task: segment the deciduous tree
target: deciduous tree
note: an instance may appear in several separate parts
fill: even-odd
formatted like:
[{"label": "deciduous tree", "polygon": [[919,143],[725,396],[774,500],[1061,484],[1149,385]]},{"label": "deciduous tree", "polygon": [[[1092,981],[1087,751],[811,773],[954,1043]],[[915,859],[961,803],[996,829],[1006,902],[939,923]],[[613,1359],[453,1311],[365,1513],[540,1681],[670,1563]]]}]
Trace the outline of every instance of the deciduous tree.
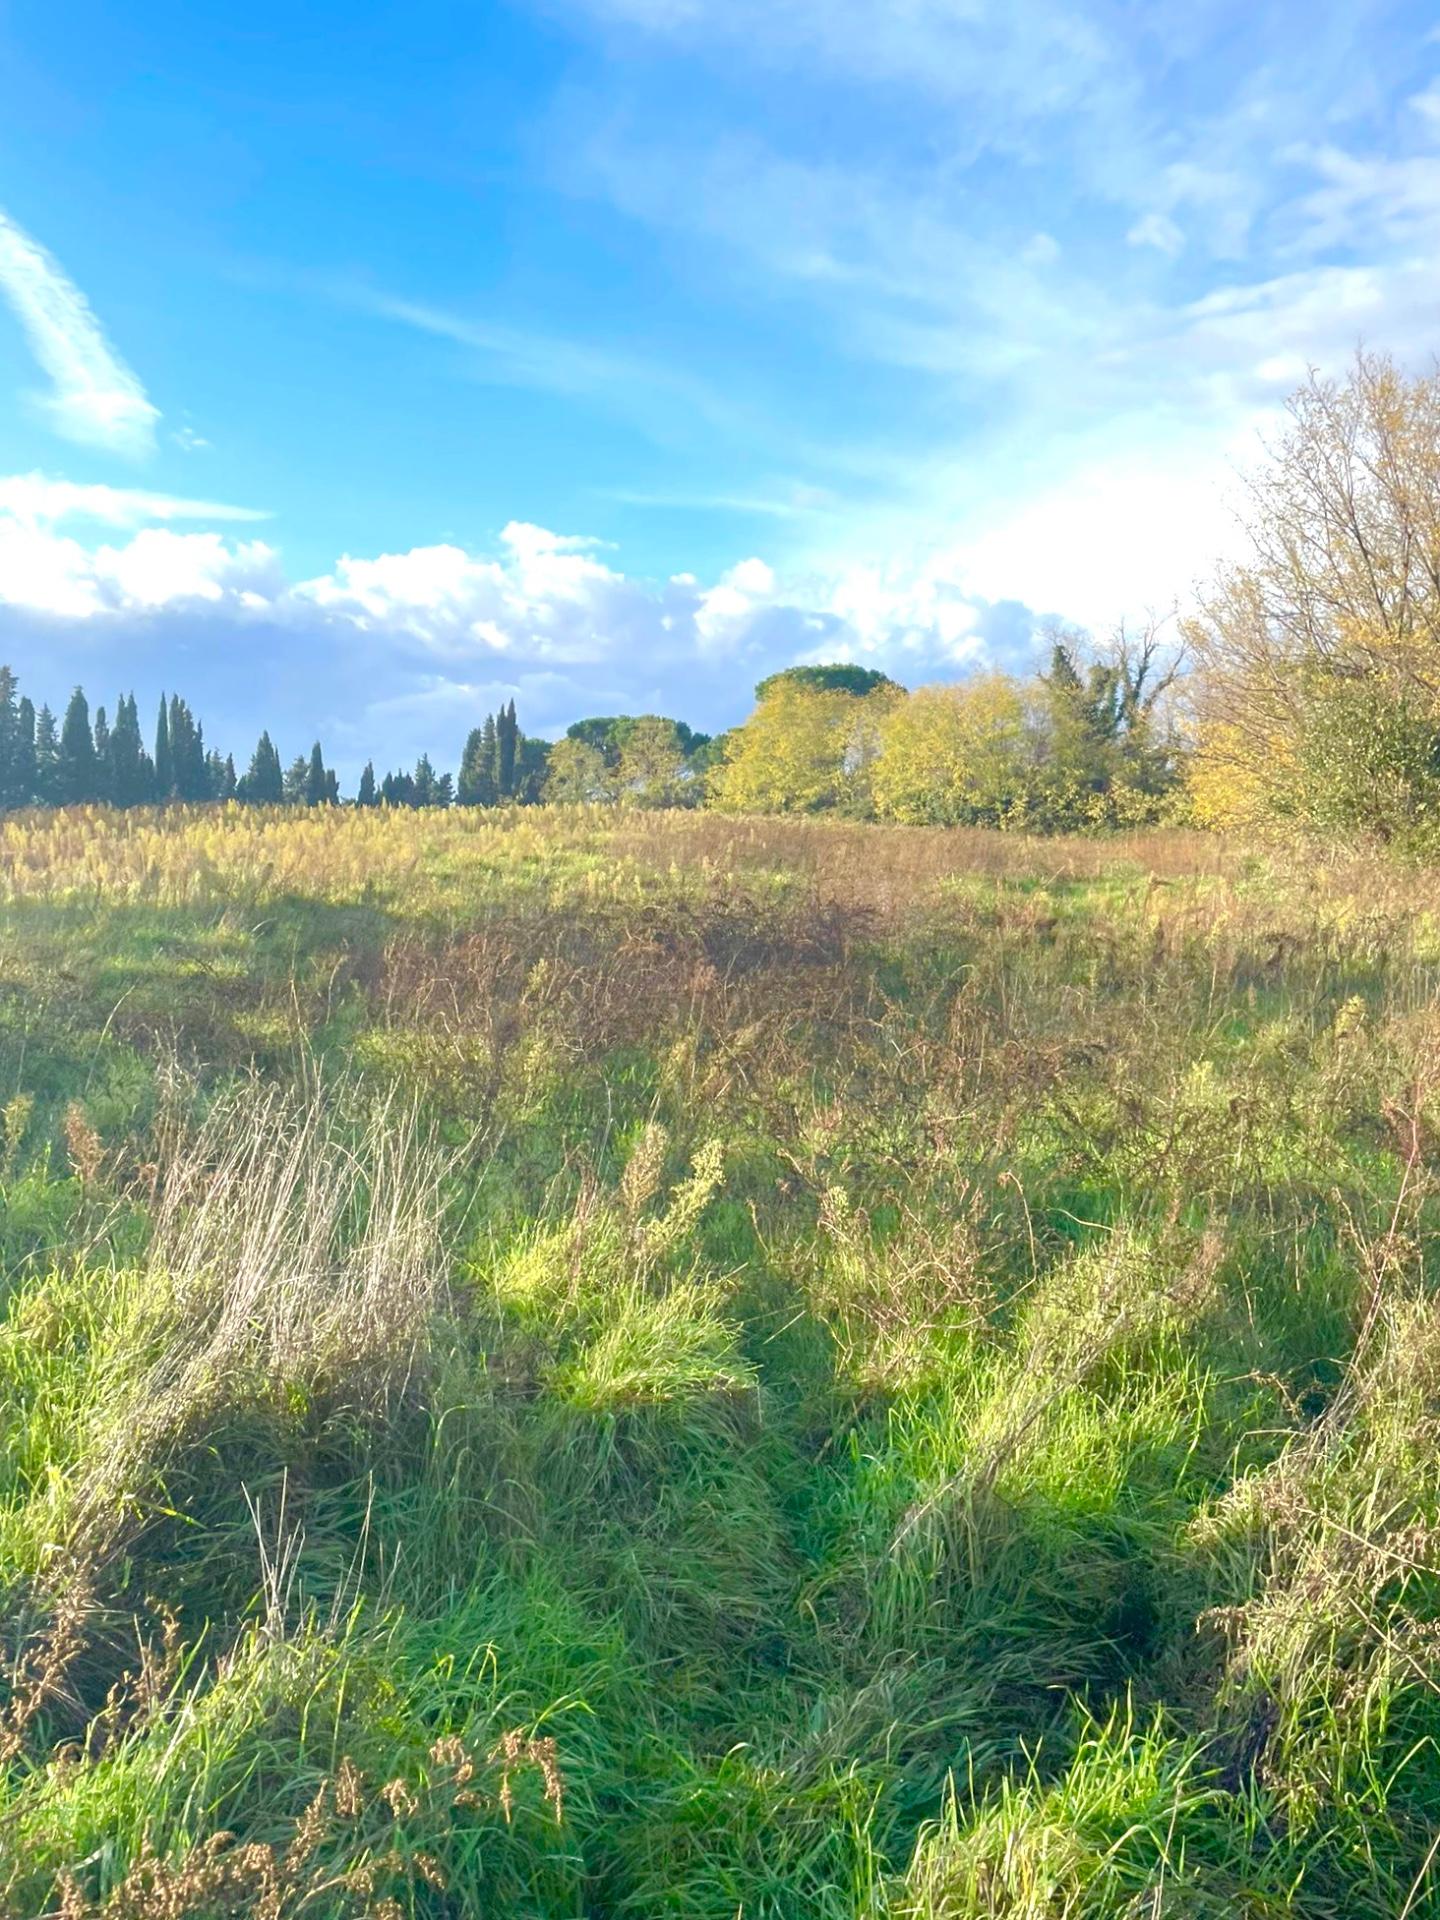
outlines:
[{"label": "deciduous tree", "polygon": [[870,770],[870,787],[878,817],[911,823],[1005,825],[1023,808],[1033,767],[1033,740],[1027,724],[1027,704],[1022,688],[1007,676],[992,673],[961,684],[927,686],[894,703],[881,724],[879,756]]},{"label": "deciduous tree", "polygon": [[[1440,781],[1429,746],[1440,732],[1440,369],[1410,377],[1383,355],[1361,353],[1344,380],[1313,378],[1290,399],[1287,426],[1250,482],[1244,509],[1245,550],[1238,562],[1221,570],[1186,628],[1198,660],[1196,788],[1203,812],[1220,822],[1285,815],[1320,825],[1392,835],[1404,819],[1429,819],[1440,800]],[[1361,749],[1366,712],[1377,723],[1358,763],[1339,742]]]},{"label": "deciduous tree", "polygon": [[543,793],[546,802],[552,804],[588,804],[612,801],[615,797],[614,773],[608,765],[600,748],[586,740],[567,736],[554,743],[550,751],[548,773]]}]

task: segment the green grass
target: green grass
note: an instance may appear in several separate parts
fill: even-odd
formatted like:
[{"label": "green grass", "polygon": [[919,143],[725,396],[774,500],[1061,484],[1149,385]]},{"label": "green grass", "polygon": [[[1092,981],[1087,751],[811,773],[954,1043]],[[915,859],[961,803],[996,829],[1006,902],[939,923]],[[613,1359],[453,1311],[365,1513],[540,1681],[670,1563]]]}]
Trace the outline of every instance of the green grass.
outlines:
[{"label": "green grass", "polygon": [[1311,1920],[1440,1914],[1440,1301],[1440,1024],[1433,1012],[1438,886],[1426,872],[1278,864],[1181,836],[1105,846],[828,825],[541,813],[504,826],[434,818],[40,823],[0,932],[0,1690],[0,1914],[152,1920],[183,1914],[878,1920],[1295,1914]]}]

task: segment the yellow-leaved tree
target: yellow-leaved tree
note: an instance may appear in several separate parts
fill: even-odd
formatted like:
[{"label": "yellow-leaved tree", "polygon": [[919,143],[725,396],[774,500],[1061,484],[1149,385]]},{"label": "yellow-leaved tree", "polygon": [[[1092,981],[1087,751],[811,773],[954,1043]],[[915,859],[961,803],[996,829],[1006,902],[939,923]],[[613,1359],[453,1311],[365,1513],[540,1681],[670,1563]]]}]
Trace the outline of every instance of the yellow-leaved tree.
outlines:
[{"label": "yellow-leaved tree", "polygon": [[1023,797],[1030,750],[1024,693],[1009,676],[993,672],[959,684],[926,686],[893,704],[880,722],[880,752],[869,772],[870,790],[878,817],[913,824],[1004,824]]},{"label": "yellow-leaved tree", "polygon": [[1221,572],[1185,629],[1198,667],[1193,689],[1197,728],[1191,778],[1197,816],[1216,826],[1289,819],[1309,828],[1395,839],[1440,832],[1440,370],[1410,377],[1384,356],[1361,353],[1344,381],[1312,379],[1290,399],[1288,427],[1250,482],[1243,558]]},{"label": "yellow-leaved tree", "polygon": [[725,762],[710,779],[711,804],[733,812],[815,812],[839,807],[854,800],[874,751],[874,735],[886,694],[872,693],[866,696],[799,683],[780,676],[768,686],[753,715],[727,738]]}]

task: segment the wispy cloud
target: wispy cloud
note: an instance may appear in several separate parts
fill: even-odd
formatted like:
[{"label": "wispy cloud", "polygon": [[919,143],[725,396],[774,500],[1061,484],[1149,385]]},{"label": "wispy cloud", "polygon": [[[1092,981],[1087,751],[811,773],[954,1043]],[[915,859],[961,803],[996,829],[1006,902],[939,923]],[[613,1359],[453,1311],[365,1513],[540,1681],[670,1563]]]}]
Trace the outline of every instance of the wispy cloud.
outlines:
[{"label": "wispy cloud", "polygon": [[114,487],[106,484],[70,482],[34,472],[0,477],[0,512],[35,524],[52,525],[62,520],[82,519],[121,529],[175,521],[257,522],[271,517],[267,511],[143,490]]},{"label": "wispy cloud", "polygon": [[1176,256],[1183,250],[1185,242],[1182,230],[1168,214],[1153,211],[1142,216],[1128,231],[1126,238],[1130,245],[1141,247],[1152,247],[1167,255]]},{"label": "wispy cloud", "polygon": [[600,489],[600,496],[621,505],[673,512],[715,513],[790,521],[822,516],[834,503],[833,497],[823,489],[796,485],[774,492],[736,492],[678,489],[611,487]]},{"label": "wispy cloud", "polygon": [[923,99],[965,103],[963,139],[976,151],[990,145],[1036,154],[1035,127],[1062,116],[1107,120],[1136,106],[1140,89],[1132,47],[1099,7],[1087,10],[1066,0],[1013,0],[1007,5],[956,5],[953,0],[910,0],[903,6],[877,6],[873,0],[793,0],[779,7],[770,0],[572,0],[564,9],[677,44],[688,50],[790,76],[906,91]]},{"label": "wispy cloud", "polygon": [[51,390],[42,403],[57,432],[67,439],[137,457],[153,451],[158,413],[137,378],[114,351],[82,293],[45,248],[0,209],[0,291],[16,313],[36,360],[51,382]]},{"label": "wispy cloud", "polygon": [[530,327],[518,327],[457,313],[437,305],[351,284],[328,289],[346,304],[469,350],[486,379],[590,401],[637,420],[661,438],[671,438],[687,421],[700,423],[706,430],[750,438],[760,431],[763,421],[703,377],[648,356]]},{"label": "wispy cloud", "polygon": [[[886,10],[863,0],[732,0],[537,0],[646,48],[646,61],[607,67],[604,89],[572,81],[544,132],[556,181],[645,227],[707,294],[717,287],[741,322],[813,339],[817,381],[833,377],[837,352],[860,371],[840,407],[825,473],[840,497],[824,515],[777,516],[781,566],[819,574],[861,564],[953,579],[989,600],[1014,598],[1096,623],[1185,589],[1235,537],[1223,501],[1285,394],[1312,365],[1337,370],[1362,338],[1416,361],[1434,341],[1434,263],[1440,240],[1440,79],[1374,0],[1317,15],[1303,64],[1292,60],[1293,14],[1263,7],[1240,18],[1224,0],[1119,13],[1104,0],[1015,0],[1005,8],[925,0]],[[765,111],[741,120],[694,75],[741,67]]]}]

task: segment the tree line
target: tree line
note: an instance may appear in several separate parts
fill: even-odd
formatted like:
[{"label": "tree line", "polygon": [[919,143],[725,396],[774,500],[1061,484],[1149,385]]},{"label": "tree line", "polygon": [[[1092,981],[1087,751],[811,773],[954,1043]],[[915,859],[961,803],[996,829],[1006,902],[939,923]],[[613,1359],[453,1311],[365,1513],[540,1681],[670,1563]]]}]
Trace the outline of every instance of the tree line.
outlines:
[{"label": "tree line", "polygon": [[1184,755],[1172,698],[1180,658],[1154,622],[1137,635],[1122,628],[1105,648],[1092,649],[1078,633],[1052,633],[1047,667],[1027,679],[996,672],[908,691],[882,674],[857,668],[804,667],[773,675],[758,687],[755,714],[726,740],[710,784],[710,804],[740,812],[840,812],[850,816],[915,824],[983,826],[1051,832],[1140,825],[1173,815],[1181,789]]},{"label": "tree line", "polygon": [[[1163,624],[1118,633],[1098,648],[1074,632],[1052,632],[1045,667],[1028,677],[991,672],[910,691],[876,670],[848,664],[794,666],[761,681],[751,717],[717,739],[655,714],[582,718],[554,744],[522,734],[513,700],[470,731],[454,778],[423,755],[412,770],[364,769],[353,804],[428,807],[550,803],[712,807],[734,812],[830,812],[889,821],[1073,831],[1185,819],[1214,827],[1272,828],[1433,849],[1440,844],[1440,368],[1409,375],[1384,356],[1360,353],[1346,379],[1311,378],[1290,400],[1287,426],[1252,476],[1240,556],[1221,570],[1172,639]],[[146,734],[132,693],[93,713],[78,687],[60,718],[22,694],[10,669],[0,667],[0,808],[224,802],[317,807],[341,802],[339,784],[318,743],[286,767],[267,730],[243,770],[209,743],[194,710],[177,694],[163,698]]]},{"label": "tree line", "polygon": [[[338,778],[318,742],[286,766],[268,730],[263,731],[243,773],[232,757],[207,745],[203,726],[185,698],[163,695],[151,730],[143,731],[134,693],[120,696],[111,719],[103,706],[92,712],[84,688],[75,687],[60,719],[22,693],[13,669],[0,665],[0,809],[86,805],[133,807],[230,802],[255,805],[313,807],[343,803]],[[468,733],[456,775],[437,768],[427,753],[412,768],[378,772],[373,759],[365,765],[350,803],[362,807],[444,808],[628,798],[655,805],[695,803],[702,795],[703,755],[710,737],[659,716],[594,718],[579,721],[558,744],[523,734],[513,698]]]},{"label": "tree line", "polygon": [[[103,705],[92,713],[84,689],[75,687],[59,721],[47,704],[36,708],[8,666],[0,666],[0,809],[86,805],[130,807],[225,802],[271,806],[322,806],[342,803],[338,778],[318,742],[286,766],[268,730],[262,732],[243,774],[232,756],[207,746],[204,729],[188,702],[176,694],[161,697],[152,730],[144,731],[134,693],[120,696],[111,719]],[[362,806],[426,807],[536,801],[543,795],[547,743],[522,735],[513,701],[470,733],[458,782],[423,754],[413,769],[377,774],[373,761],[364,768],[353,803]]]},{"label": "tree line", "polygon": [[[917,822],[1069,827],[1120,823],[1156,813],[1175,786],[1178,752],[1173,734],[1157,724],[1158,703],[1170,685],[1153,633],[1135,643],[1123,637],[1107,658],[1083,658],[1074,637],[1055,639],[1048,671],[1029,684],[995,674],[910,692],[880,672],[848,664],[797,667],[772,674],[756,688],[756,710],[745,723],[716,739],[659,714],[592,717],[577,721],[554,744],[523,734],[513,699],[470,731],[454,777],[423,754],[412,769],[378,773],[372,760],[361,774],[352,804],[412,808],[546,803],[662,807],[706,805],[733,811],[826,812]],[[202,723],[180,695],[162,697],[150,734],[143,734],[135,695],[122,695],[111,718],[76,687],[60,720],[21,694],[13,671],[0,667],[0,805],[8,809],[91,804],[125,807],[212,802],[311,807],[341,804],[340,784],[319,743],[286,766],[267,729],[243,770],[207,743]]]},{"label": "tree line", "polygon": [[1289,398],[1285,420],[1245,480],[1235,554],[1196,595],[1172,642],[1153,625],[1095,650],[1072,635],[1056,634],[1046,669],[1027,680],[992,674],[913,692],[812,668],[762,682],[756,714],[723,744],[711,803],[751,811],[843,809],[879,819],[1067,830],[1173,821],[1323,842],[1380,845],[1431,860],[1440,852],[1440,364],[1408,371],[1385,354],[1360,351],[1343,377],[1312,375]]}]

